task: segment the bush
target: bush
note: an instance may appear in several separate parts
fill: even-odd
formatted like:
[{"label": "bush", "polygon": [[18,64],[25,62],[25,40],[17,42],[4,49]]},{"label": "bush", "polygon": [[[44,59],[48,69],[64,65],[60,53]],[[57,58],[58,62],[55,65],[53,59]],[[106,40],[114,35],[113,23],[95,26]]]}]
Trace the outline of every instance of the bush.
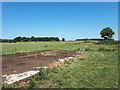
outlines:
[{"label": "bush", "polygon": [[103,47],[101,47],[97,50],[100,51],[115,51],[115,49],[107,49]]},{"label": "bush", "polygon": [[97,50],[100,51],[106,50],[102,47],[101,47]]},{"label": "bush", "polygon": [[85,47],[85,51],[91,51],[91,49],[87,47],[86,49]]},{"label": "bush", "polygon": [[105,45],[112,44],[120,44],[120,41],[107,40],[105,41],[100,41],[93,44],[107,44]]},{"label": "bush", "polygon": [[80,50],[80,48],[76,49],[79,50]]}]

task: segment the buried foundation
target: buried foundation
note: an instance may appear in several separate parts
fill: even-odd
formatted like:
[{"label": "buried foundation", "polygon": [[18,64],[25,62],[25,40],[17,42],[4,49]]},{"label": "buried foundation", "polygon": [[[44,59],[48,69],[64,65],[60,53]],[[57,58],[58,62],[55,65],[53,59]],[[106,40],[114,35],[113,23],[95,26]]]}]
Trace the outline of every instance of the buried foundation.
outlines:
[{"label": "buried foundation", "polygon": [[[2,74],[3,83],[10,84],[11,84],[17,81],[22,80],[31,76],[38,73],[40,68],[52,68],[54,65],[55,67],[55,63],[59,63],[59,64],[64,62],[66,60],[72,59],[73,58],[77,55],[83,53],[84,53],[84,51],[72,50],[41,50],[39,51],[35,51],[20,53],[12,54],[2,55],[2,68],[3,76]],[[42,67],[40,64],[42,61]],[[58,64],[56,64],[57,66]]]}]

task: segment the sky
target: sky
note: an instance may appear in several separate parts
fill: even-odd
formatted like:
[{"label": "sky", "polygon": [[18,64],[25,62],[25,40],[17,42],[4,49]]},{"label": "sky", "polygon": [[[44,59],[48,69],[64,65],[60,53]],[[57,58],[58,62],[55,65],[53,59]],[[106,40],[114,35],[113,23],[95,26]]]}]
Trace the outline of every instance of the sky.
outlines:
[{"label": "sky", "polygon": [[64,38],[67,40],[72,40],[88,38],[101,38],[100,35],[100,33],[102,29],[107,27],[111,27],[115,33],[116,34],[112,37],[117,40],[118,38],[118,3],[116,2],[3,2],[2,5],[2,38],[7,39],[12,39],[18,36],[22,36],[29,37],[33,36],[38,37],[55,37]]}]

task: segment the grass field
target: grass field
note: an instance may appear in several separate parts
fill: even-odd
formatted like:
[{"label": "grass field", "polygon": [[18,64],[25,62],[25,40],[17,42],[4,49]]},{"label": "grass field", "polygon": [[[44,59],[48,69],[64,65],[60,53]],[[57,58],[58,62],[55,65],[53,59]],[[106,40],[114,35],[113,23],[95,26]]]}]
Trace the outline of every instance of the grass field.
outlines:
[{"label": "grass field", "polygon": [[[31,78],[30,82],[26,85],[21,87],[28,88],[118,88],[118,44],[107,44],[109,45],[103,44],[86,44],[86,43],[86,41],[73,41],[69,42],[35,42],[17,43],[3,43],[2,46],[2,54],[6,54],[13,53],[38,50],[47,49],[60,49],[64,50],[66,49],[73,50],[77,50],[88,51],[85,53],[81,54],[75,58],[70,60],[69,62],[67,61],[62,65],[58,67],[51,70],[52,69],[46,69],[42,71],[43,73],[44,78],[40,79],[37,79],[41,76],[36,75],[32,77]],[[8,85],[7,87],[17,87],[20,85],[18,84]],[[87,42],[88,43],[90,43],[91,42]]]},{"label": "grass field", "polygon": [[[2,54],[6,54],[15,53],[29,51],[39,50],[48,49],[57,49],[66,50],[64,49],[73,50],[85,50],[86,48],[90,48],[92,50],[98,50],[99,48],[103,48],[103,47],[107,49],[118,49],[118,45],[116,43],[116,45],[114,44],[110,45],[112,44],[106,45],[103,44],[99,45],[89,45],[85,44],[84,45],[85,41],[69,41],[71,42],[67,41],[69,42],[26,42],[10,43],[2,43]],[[93,42],[93,41],[89,41],[89,42]],[[94,41],[94,42],[98,42],[96,41]]]},{"label": "grass field", "polygon": [[[90,88],[117,88],[118,86],[118,68],[117,63],[118,65],[118,59],[117,55],[114,54],[114,52],[93,52],[91,51],[81,55],[76,59],[71,60],[70,62],[66,62],[66,64],[60,67],[53,70],[49,71],[50,73],[46,75],[46,79],[39,81],[34,78],[35,80],[34,84],[35,83],[34,87],[37,88],[47,88],[51,87],[56,88]],[[81,57],[84,59],[82,60],[78,59]],[[39,84],[40,83],[42,84]]]}]

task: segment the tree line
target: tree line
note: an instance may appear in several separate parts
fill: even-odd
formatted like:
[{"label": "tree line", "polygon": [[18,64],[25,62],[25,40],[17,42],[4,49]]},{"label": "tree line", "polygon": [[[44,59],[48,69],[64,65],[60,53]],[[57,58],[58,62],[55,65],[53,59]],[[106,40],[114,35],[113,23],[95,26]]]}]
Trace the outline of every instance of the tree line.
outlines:
[{"label": "tree line", "polygon": [[[14,43],[19,42],[23,42],[36,41],[34,42],[41,41],[59,41],[61,40],[57,37],[35,37],[33,36],[29,38],[30,37],[24,37],[18,36],[20,37],[17,37],[13,39],[0,39],[1,42],[8,42],[13,43],[14,41]],[[64,37],[63,39],[62,37],[62,41],[65,41]]]},{"label": "tree line", "polygon": [[[22,42],[35,41],[60,41],[58,37],[36,37],[32,36],[31,38],[26,37],[22,37],[20,36],[18,37],[17,37],[13,39],[0,39],[0,42],[11,42],[9,43],[16,42]],[[100,31],[101,38],[105,38],[103,39],[76,39],[76,41],[85,40],[99,40],[97,41],[106,40],[115,40],[113,39],[112,38],[115,33],[110,27],[105,27],[107,28],[103,28],[101,32]],[[65,41],[65,37],[64,39],[63,37],[61,41]]]}]

